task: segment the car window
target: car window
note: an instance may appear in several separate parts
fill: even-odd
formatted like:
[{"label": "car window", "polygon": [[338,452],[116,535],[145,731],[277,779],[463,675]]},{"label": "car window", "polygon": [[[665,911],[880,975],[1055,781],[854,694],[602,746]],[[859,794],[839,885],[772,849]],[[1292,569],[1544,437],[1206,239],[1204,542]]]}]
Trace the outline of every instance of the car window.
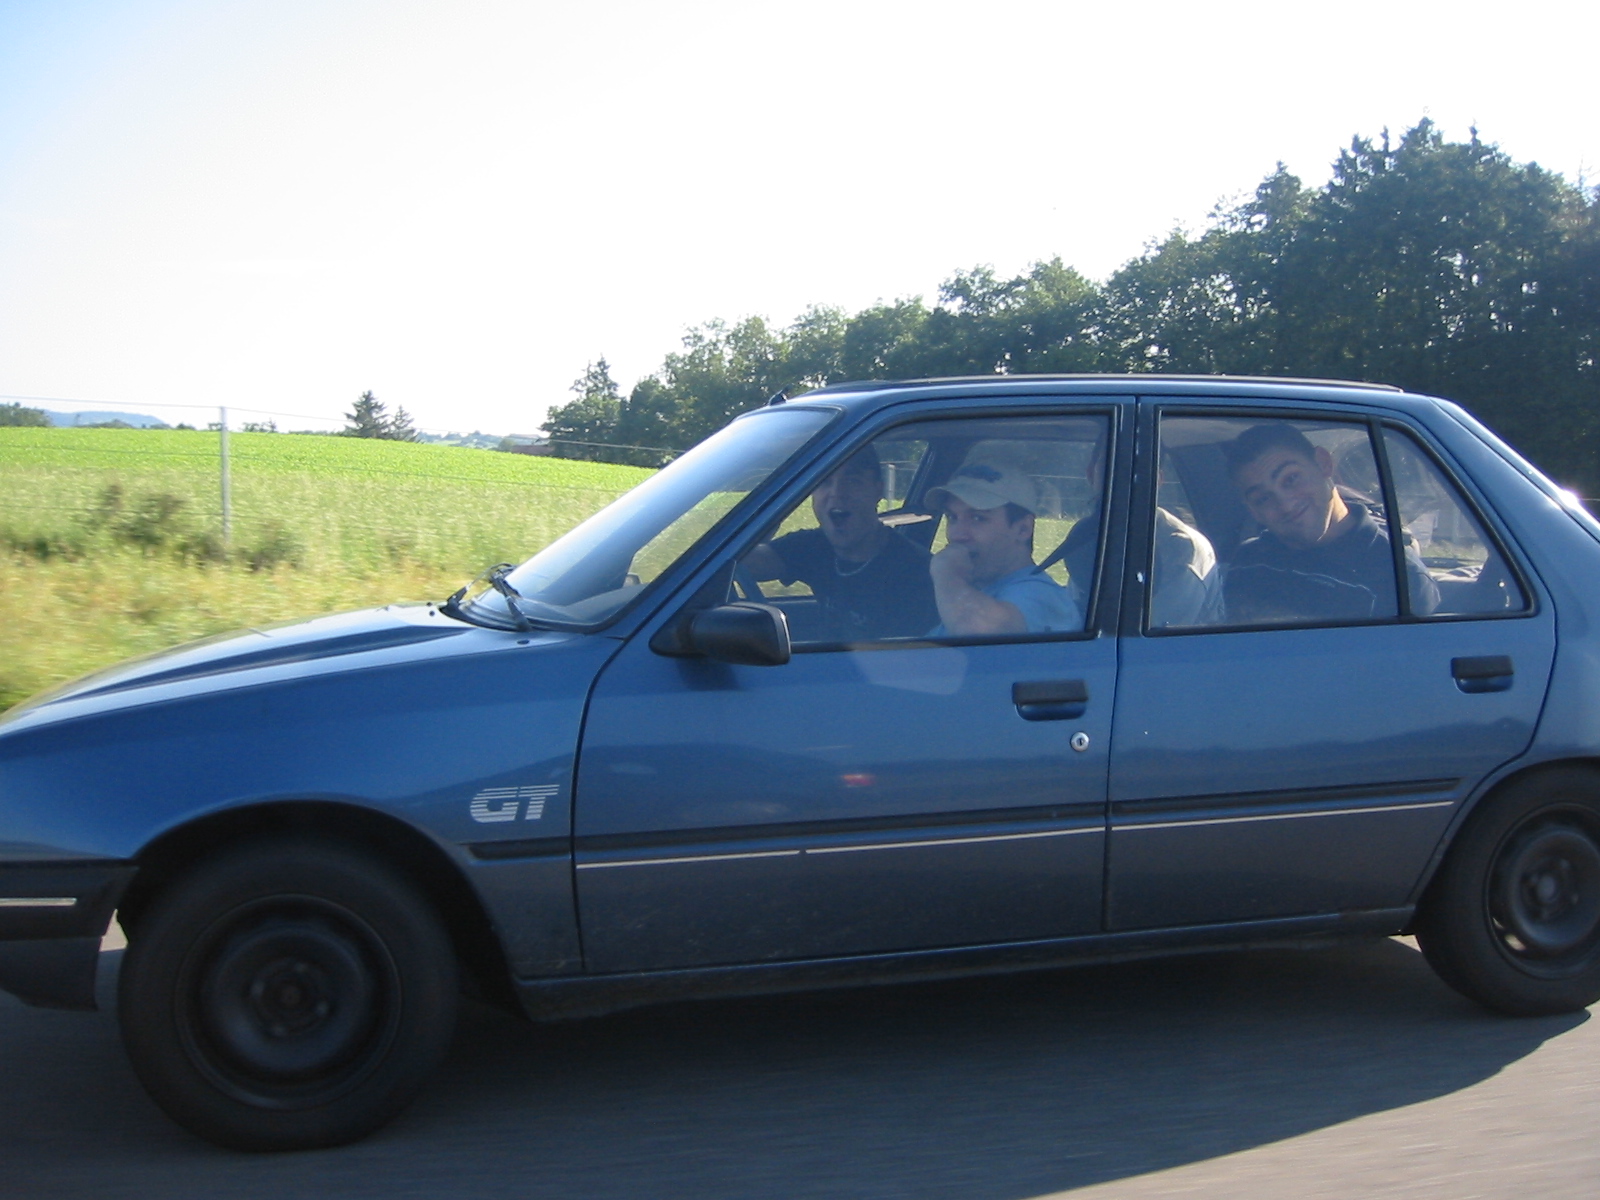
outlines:
[{"label": "car window", "polygon": [[456,595],[461,614],[484,624],[515,628],[531,624],[581,628],[606,621],[635,599],[838,414],[823,408],[764,409],[736,420],[503,576],[493,571]]},{"label": "car window", "polygon": [[1099,547],[1108,418],[1096,414],[1058,417],[942,419],[897,427],[831,463],[806,496],[741,555],[734,578],[741,593],[784,608],[794,646],[813,649],[887,641],[1059,635],[1080,632],[1091,603]]},{"label": "car window", "polygon": [[1437,604],[1427,610],[1425,597],[1409,594],[1410,608],[1419,615],[1442,617],[1525,611],[1527,605],[1522,590],[1499,552],[1454,485],[1410,435],[1394,428],[1385,428],[1385,445],[1399,514],[1408,547],[1414,548],[1437,594]]},{"label": "car window", "polygon": [[[1152,630],[1342,624],[1399,618],[1395,564],[1377,459],[1366,423],[1269,418],[1169,416],[1161,419],[1158,497],[1153,516],[1146,624]],[[1432,612],[1438,605],[1438,591],[1412,546],[1405,549],[1412,612]]]}]

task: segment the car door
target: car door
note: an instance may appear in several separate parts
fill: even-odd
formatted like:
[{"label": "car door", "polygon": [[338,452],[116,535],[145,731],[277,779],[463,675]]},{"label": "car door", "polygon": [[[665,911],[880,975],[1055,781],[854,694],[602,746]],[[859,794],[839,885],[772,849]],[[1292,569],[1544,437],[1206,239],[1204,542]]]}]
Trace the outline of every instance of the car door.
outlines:
[{"label": "car door", "polygon": [[[1107,927],[1129,929],[1403,907],[1456,809],[1484,776],[1529,745],[1545,692],[1554,648],[1553,613],[1537,599],[1499,538],[1421,431],[1377,416],[1302,407],[1203,412],[1145,401],[1140,432],[1151,484],[1133,521],[1146,536],[1134,591],[1140,627],[1125,635],[1111,763]],[[1274,611],[1288,579],[1262,550],[1270,534],[1253,520],[1240,488],[1255,476],[1228,464],[1250,437],[1275,422],[1296,429],[1330,465],[1348,515],[1398,513],[1406,533],[1399,552],[1385,539],[1391,573],[1358,614],[1330,600],[1314,612]],[[1162,621],[1158,547],[1173,517],[1209,543],[1223,587],[1220,609],[1191,623]],[[1332,570],[1307,584],[1328,596],[1361,583]]]},{"label": "car door", "polygon": [[[576,795],[576,884],[587,968],[610,972],[812,958],[1042,938],[1098,929],[1101,923],[1107,759],[1116,677],[1115,604],[1096,603],[1093,551],[1114,506],[1089,490],[1093,455],[1116,451],[1122,406],[1107,402],[1007,416],[955,412],[893,427],[872,440],[889,511],[878,518],[925,557],[943,538],[943,522],[928,509],[928,494],[982,447],[1031,451],[1035,552],[1040,560],[1076,522],[1094,533],[1075,580],[1049,568],[1080,605],[1078,628],[994,636],[953,634],[883,637],[858,631],[846,642],[822,617],[837,593],[793,581],[751,585],[752,563],[812,519],[808,494],[825,495],[830,472],[860,455],[860,440],[802,480],[756,522],[742,546],[738,577],[791,617],[796,653],[782,666],[749,666],[659,654],[650,641],[680,613],[670,605],[628,642],[596,681],[583,734]],[[702,578],[728,578],[736,563],[711,563]],[[841,559],[823,565],[846,576],[861,568]]]}]

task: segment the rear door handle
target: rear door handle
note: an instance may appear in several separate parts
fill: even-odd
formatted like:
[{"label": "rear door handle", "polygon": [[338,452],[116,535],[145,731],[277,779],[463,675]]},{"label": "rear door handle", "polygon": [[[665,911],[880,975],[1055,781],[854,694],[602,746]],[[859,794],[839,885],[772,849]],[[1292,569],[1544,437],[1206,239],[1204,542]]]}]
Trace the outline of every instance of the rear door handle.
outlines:
[{"label": "rear door handle", "polygon": [[1512,686],[1514,678],[1513,662],[1509,655],[1462,657],[1453,658],[1451,662],[1452,675],[1460,692],[1472,694],[1508,691]]},{"label": "rear door handle", "polygon": [[1024,720],[1037,721],[1071,719],[1083,716],[1090,696],[1085,681],[1080,679],[1015,682],[1012,687],[1012,700],[1019,714]]}]

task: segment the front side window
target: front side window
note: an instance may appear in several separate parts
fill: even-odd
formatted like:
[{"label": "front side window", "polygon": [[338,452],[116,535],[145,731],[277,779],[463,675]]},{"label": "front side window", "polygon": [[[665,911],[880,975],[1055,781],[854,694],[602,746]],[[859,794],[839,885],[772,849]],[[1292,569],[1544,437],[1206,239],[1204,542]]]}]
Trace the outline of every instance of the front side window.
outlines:
[{"label": "front side window", "polygon": [[[1367,424],[1293,419],[1171,416],[1161,422],[1161,489],[1154,519],[1148,617],[1150,629],[1344,624],[1399,618],[1400,611],[1394,553],[1377,462]],[[1438,589],[1409,541],[1403,548],[1410,612],[1423,616],[1439,606]]]},{"label": "front side window", "polygon": [[1108,419],[1086,416],[950,419],[903,425],[850,452],[742,556],[734,577],[744,592],[784,608],[795,646],[816,648],[887,641],[1047,635],[1082,631],[1092,595],[1098,554]]}]

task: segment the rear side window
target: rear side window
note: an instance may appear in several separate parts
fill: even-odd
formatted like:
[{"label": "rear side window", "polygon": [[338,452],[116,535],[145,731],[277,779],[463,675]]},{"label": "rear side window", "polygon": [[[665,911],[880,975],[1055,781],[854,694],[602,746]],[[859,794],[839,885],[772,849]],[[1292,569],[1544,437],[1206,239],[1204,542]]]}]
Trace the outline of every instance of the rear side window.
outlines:
[{"label": "rear side window", "polygon": [[[1377,459],[1368,423],[1304,420],[1273,417],[1213,417],[1164,415],[1160,428],[1161,467],[1152,534],[1147,624],[1152,631],[1217,627],[1241,628],[1349,624],[1398,619],[1401,605]],[[1406,555],[1407,575],[1416,578],[1412,610],[1430,611],[1430,582],[1416,556]]]},{"label": "rear side window", "polygon": [[1415,593],[1409,596],[1413,615],[1436,617],[1481,615],[1523,611],[1527,606],[1525,596],[1494,542],[1489,538],[1455,486],[1409,434],[1387,427],[1384,436],[1397,507],[1408,550],[1415,550],[1438,597],[1431,608],[1422,605]]}]

